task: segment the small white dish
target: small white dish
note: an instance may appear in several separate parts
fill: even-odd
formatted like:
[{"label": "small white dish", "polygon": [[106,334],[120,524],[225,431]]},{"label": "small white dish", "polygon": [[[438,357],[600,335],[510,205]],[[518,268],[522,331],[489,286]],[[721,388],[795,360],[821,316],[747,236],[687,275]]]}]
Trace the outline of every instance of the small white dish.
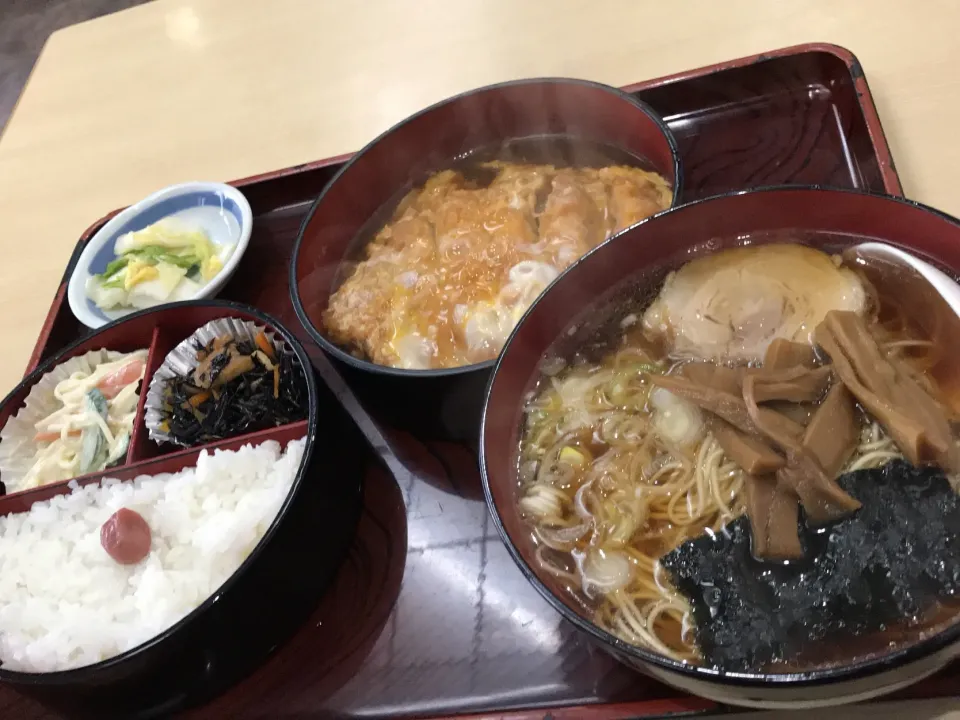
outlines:
[{"label": "small white dish", "polygon": [[115,245],[117,238],[129,232],[141,230],[164,218],[173,218],[205,230],[212,242],[219,245],[234,243],[234,249],[221,271],[195,295],[189,299],[213,297],[222,289],[236,269],[248,245],[252,227],[252,213],[249,203],[240,191],[226,184],[210,182],[189,182],[167,187],[154,193],[119,213],[105,224],[87,243],[70,278],[67,293],[70,308],[78,320],[90,328],[97,328],[137,310],[130,308],[102,310],[86,295],[87,280],[93,275],[104,272],[108,264],[116,258]]}]

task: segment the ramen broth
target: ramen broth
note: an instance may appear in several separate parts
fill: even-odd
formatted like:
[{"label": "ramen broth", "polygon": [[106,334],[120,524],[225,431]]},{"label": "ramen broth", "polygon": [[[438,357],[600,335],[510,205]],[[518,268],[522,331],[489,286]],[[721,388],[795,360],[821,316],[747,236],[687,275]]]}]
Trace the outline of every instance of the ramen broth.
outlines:
[{"label": "ramen broth", "polygon": [[331,338],[356,356],[381,364],[408,369],[433,369],[455,367],[493,359],[521,315],[545,287],[570,263],[616,232],[671,205],[672,189],[645,161],[613,146],[558,135],[521,139],[482,148],[430,166],[442,168],[415,178],[368,220],[354,240],[338,273],[323,322]]},{"label": "ramen broth", "polygon": [[[538,562],[597,625],[628,642],[676,660],[704,664],[688,599],[674,588],[659,558],[690,540],[721,529],[747,511],[747,483],[755,483],[726,451],[714,431],[716,415],[658,385],[657,377],[684,377],[692,365],[730,367],[741,373],[763,372],[763,358],[746,358],[751,341],[732,333],[736,349],[710,336],[707,351],[680,340],[696,323],[675,326],[667,333],[649,319],[671,301],[664,290],[682,285],[682,275],[652,270],[581,315],[599,319],[573,326],[542,361],[541,377],[526,406],[519,453],[519,510],[531,526]],[[945,358],[944,329],[957,326],[956,317],[903,269],[870,258],[832,255],[839,301],[868,326],[883,354],[917,381],[944,409],[953,429],[956,374]],[[948,600],[845,642],[841,651],[834,643],[806,642],[800,651],[753,670],[781,672],[847,663],[909,645],[953,623],[960,605]],[[858,402],[855,410],[856,436],[837,475],[883,465],[904,455],[885,427]],[[802,322],[783,313],[784,333],[812,344],[826,309],[796,298],[791,301],[812,314]],[[808,237],[780,233],[749,238],[749,246],[796,245]],[[790,422],[807,425],[823,397],[812,403],[794,404]],[[817,238],[816,245],[837,250],[851,243],[847,237]],[[929,311],[921,323],[910,303],[916,298]],[[724,346],[727,357],[695,357],[699,349],[707,356]],[[757,574],[784,561],[756,562]],[[765,407],[787,410],[787,402],[771,402]],[[799,293],[818,292],[819,278],[810,289],[794,288]],[[816,363],[831,362],[817,346]],[[729,248],[744,244],[742,238],[719,246]],[[799,555],[786,564],[810,562]]]}]

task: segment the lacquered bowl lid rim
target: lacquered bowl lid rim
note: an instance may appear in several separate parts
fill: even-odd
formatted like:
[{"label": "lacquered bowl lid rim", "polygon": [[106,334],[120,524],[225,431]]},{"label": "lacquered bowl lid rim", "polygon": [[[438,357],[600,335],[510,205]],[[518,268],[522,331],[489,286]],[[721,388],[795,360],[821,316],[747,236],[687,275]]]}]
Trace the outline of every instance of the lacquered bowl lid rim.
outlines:
[{"label": "lacquered bowl lid rim", "polygon": [[293,350],[303,368],[307,386],[308,412],[303,455],[289,491],[275,517],[248,556],[212,594],[178,621],[155,636],[132,648],[105,660],[75,668],[50,672],[29,672],[0,668],[0,681],[7,681],[19,685],[46,685],[67,686],[85,684],[102,672],[115,668],[160,645],[189,626],[216,603],[223,594],[231,590],[242,574],[257,560],[284,520],[300,491],[310,459],[314,451],[319,399],[316,379],[308,355],[292,332],[274,317],[254,307],[231,301],[212,299],[198,299],[160,305],[132,313],[102,326],[73,342],[30,372],[0,403],[3,407],[22,389],[35,383],[37,379],[61,362],[80,345],[118,325],[129,323],[158,312],[193,307],[224,309],[226,317],[231,310],[243,313],[274,329]]},{"label": "lacquered bowl lid rim", "polygon": [[[373,139],[347,161],[326,185],[311,206],[298,231],[289,268],[290,295],[297,317],[310,336],[324,351],[351,366],[370,373],[409,378],[436,378],[488,370],[494,366],[497,359],[451,368],[416,370],[381,365],[355,356],[329,340],[311,320],[301,299],[296,269],[304,234],[330,189],[375,146],[404,126],[446,105],[461,101],[476,94],[515,86],[546,84],[560,84],[581,85],[608,92],[635,106],[655,123],[667,141],[671,152],[675,179],[671,209],[677,206],[683,190],[682,164],[676,139],[666,123],[649,105],[618,88],[590,80],[558,77],[544,77],[513,80],[470,89],[432,104],[403,119]],[[342,257],[335,262],[342,262]]]},{"label": "lacquered bowl lid rim", "polygon": [[[525,561],[503,524],[491,491],[485,450],[487,418],[491,394],[500,368],[516,336],[537,304],[551,291],[549,287],[537,298],[517,324],[505,343],[487,383],[482,414],[479,441],[479,455],[482,486],[488,509],[499,534],[510,555],[526,578],[549,604],[567,620],[599,642],[630,658],[691,679],[720,685],[759,688],[781,687],[794,688],[825,685],[864,678],[911,664],[944,649],[960,640],[960,621],[931,636],[905,648],[855,663],[827,668],[793,673],[763,673],[731,672],[676,661],[641,647],[625,642],[586,619],[563,602],[542,582],[535,571]],[[683,212],[702,204],[720,202],[733,197],[750,194],[774,194],[787,192],[839,194],[865,196],[931,213],[960,229],[960,219],[921,203],[897,196],[822,185],[775,185],[718,194],[670,208],[627,228],[587,253],[569,268],[564,275],[575,273],[578,265],[621,236],[666,215]]]}]

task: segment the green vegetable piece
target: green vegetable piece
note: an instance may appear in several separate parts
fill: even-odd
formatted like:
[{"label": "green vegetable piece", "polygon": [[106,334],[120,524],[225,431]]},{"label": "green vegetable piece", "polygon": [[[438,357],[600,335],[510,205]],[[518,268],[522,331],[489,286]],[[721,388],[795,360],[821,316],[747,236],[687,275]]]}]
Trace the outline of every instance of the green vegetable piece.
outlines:
[{"label": "green vegetable piece", "polygon": [[98,275],[101,279],[106,280],[122,270],[129,262],[129,257],[125,255],[117,258],[109,263],[108,264],[104,272]]},{"label": "green vegetable piece", "polygon": [[154,265],[157,262],[169,252],[166,249],[158,246],[148,246],[131,252],[137,259]]},{"label": "green vegetable piece", "polygon": [[130,433],[124,433],[118,437],[115,448],[109,455],[106,460],[105,468],[110,468],[121,464],[126,456],[130,441]]},{"label": "green vegetable piece", "polygon": [[628,368],[631,374],[638,374],[642,373],[651,374],[663,374],[663,369],[658,364],[639,363],[634,365],[630,365]]},{"label": "green vegetable piece", "polygon": [[201,261],[197,256],[193,255],[178,256],[168,255],[162,259],[167,262],[185,269],[188,269],[194,266],[199,266]]},{"label": "green vegetable piece", "polygon": [[148,246],[130,252],[128,255],[141,261],[154,265],[162,261],[186,269],[201,263],[202,259],[188,248],[184,248],[182,254],[173,249],[160,246]]},{"label": "green vegetable piece", "polygon": [[105,459],[106,451],[106,444],[105,439],[99,427],[88,427],[83,430],[81,438],[80,467],[81,474],[91,472],[98,468]]},{"label": "green vegetable piece", "polygon": [[541,409],[537,409],[529,412],[528,416],[529,420],[528,421],[531,427],[539,425],[547,419],[547,413]]},{"label": "green vegetable piece", "polygon": [[105,420],[108,418],[108,403],[105,397],[99,389],[93,388],[87,393],[86,398],[91,409],[98,414]]},{"label": "green vegetable piece", "polygon": [[101,287],[106,288],[124,288],[125,282],[125,274],[121,273],[105,281],[101,281]]}]

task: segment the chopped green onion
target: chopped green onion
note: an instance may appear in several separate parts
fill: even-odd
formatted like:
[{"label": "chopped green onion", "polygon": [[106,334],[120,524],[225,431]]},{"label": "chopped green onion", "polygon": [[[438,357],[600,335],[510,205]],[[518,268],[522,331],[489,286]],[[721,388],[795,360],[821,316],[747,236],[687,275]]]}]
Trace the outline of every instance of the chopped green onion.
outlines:
[{"label": "chopped green onion", "polygon": [[658,364],[640,363],[639,364],[631,365],[627,368],[631,373],[662,374],[662,369]]}]

